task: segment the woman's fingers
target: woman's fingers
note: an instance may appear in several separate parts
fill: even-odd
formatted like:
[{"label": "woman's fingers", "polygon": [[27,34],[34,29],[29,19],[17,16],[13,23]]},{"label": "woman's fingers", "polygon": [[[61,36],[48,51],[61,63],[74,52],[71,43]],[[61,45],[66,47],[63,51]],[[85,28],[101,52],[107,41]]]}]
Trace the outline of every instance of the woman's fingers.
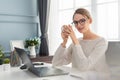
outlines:
[{"label": "woman's fingers", "polygon": [[70,34],[74,33],[73,28],[72,30],[72,26],[69,25],[67,26],[63,29],[63,33],[64,32],[70,35]]},{"label": "woman's fingers", "polygon": [[66,29],[67,25],[63,25],[61,29],[62,31],[63,33],[65,29]]},{"label": "woman's fingers", "polygon": [[71,25],[68,25],[69,32],[70,30],[72,33],[73,30]]},{"label": "woman's fingers", "polygon": [[61,35],[63,40],[66,41],[68,40],[68,36],[63,33]]},{"label": "woman's fingers", "polygon": [[70,30],[68,27],[69,26],[66,26],[63,31],[64,32],[68,33],[69,35],[71,31]]},{"label": "woman's fingers", "polygon": [[61,32],[64,37],[66,36],[67,39],[69,37],[67,36],[71,36],[69,35],[73,33],[72,26],[68,25],[63,25],[61,29],[63,31]]}]

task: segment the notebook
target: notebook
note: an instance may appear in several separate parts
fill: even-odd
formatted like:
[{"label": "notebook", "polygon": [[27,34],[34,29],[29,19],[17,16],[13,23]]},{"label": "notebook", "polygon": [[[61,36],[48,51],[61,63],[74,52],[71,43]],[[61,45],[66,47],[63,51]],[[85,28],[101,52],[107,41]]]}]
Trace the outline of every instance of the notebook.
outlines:
[{"label": "notebook", "polygon": [[26,65],[29,71],[40,77],[44,77],[53,76],[63,75],[67,75],[69,73],[67,72],[62,70],[51,66],[37,67],[34,66],[31,61],[28,55],[27,56],[27,52],[23,49],[15,47],[15,49],[18,54],[22,60],[23,64]]}]

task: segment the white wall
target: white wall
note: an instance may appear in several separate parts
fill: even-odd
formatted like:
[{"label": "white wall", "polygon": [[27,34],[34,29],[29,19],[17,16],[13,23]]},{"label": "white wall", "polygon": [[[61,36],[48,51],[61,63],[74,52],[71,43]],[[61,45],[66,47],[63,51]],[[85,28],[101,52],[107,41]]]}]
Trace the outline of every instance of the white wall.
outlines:
[{"label": "white wall", "polygon": [[9,41],[12,40],[16,40],[20,39],[24,40],[24,39],[36,36],[38,36],[38,23],[37,8],[37,0],[0,0],[0,44],[4,47],[4,51],[7,52],[11,51],[10,50],[10,46]]}]

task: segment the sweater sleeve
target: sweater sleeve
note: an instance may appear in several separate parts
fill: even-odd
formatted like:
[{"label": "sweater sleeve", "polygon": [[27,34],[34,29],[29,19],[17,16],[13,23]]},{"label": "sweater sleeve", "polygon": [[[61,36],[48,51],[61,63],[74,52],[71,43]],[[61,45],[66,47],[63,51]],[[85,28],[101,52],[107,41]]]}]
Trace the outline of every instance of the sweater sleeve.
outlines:
[{"label": "sweater sleeve", "polygon": [[78,58],[77,60],[76,58],[77,63],[79,58],[79,61],[80,65],[79,64],[80,69],[84,71],[84,70],[88,70],[92,69],[99,59],[100,59],[104,56],[108,46],[108,42],[106,41],[100,40],[102,41],[99,41],[91,52],[89,56],[87,58],[85,55],[82,49],[81,45],[74,45],[73,49],[73,53],[76,54],[73,56]]},{"label": "sweater sleeve", "polygon": [[71,58],[72,54],[71,56],[72,52],[71,46],[68,47],[68,49],[65,48],[60,45],[57,49],[53,58],[52,63],[53,66],[60,66],[68,64],[71,62]]}]

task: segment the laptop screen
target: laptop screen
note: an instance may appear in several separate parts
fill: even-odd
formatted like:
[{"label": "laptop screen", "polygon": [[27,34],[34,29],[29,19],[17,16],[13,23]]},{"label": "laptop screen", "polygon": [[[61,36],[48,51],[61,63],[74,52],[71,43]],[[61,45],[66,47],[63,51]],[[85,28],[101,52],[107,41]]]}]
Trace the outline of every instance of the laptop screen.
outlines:
[{"label": "laptop screen", "polygon": [[22,60],[23,64],[27,66],[29,69],[29,67],[33,67],[32,63],[26,51],[23,49],[15,47],[15,49],[18,54]]}]

